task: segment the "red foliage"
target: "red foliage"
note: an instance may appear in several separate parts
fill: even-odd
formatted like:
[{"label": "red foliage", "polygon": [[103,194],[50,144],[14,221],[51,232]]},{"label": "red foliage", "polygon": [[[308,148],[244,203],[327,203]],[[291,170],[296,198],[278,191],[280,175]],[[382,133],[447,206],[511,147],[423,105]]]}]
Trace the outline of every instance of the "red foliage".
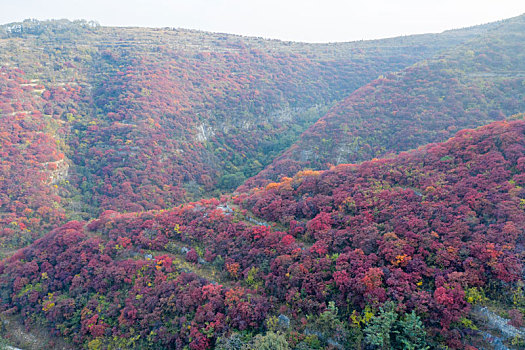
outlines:
[{"label": "red foliage", "polygon": [[195,249],[191,249],[191,250],[187,252],[186,256],[186,260],[193,263],[197,263],[199,257]]}]

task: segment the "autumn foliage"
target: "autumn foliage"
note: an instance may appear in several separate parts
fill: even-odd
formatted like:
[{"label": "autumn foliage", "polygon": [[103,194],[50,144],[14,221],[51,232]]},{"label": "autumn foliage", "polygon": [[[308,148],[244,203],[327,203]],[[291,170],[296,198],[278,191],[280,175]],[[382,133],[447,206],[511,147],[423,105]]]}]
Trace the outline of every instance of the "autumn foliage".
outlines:
[{"label": "autumn foliage", "polygon": [[[270,312],[285,312],[297,318],[323,312],[331,299],[342,310],[362,312],[366,307],[376,308],[388,301],[395,301],[401,309],[425,315],[424,321],[429,330],[444,337],[453,346],[457,335],[451,328],[470,311],[465,291],[476,288],[503,290],[520,280],[522,254],[516,248],[523,240],[525,217],[522,200],[524,179],[525,121],[498,122],[476,130],[464,131],[446,143],[433,145],[392,159],[366,162],[357,166],[339,166],[325,172],[300,174],[289,181],[289,185],[257,191],[237,198],[243,206],[265,220],[285,223],[288,228],[286,232],[248,223],[237,209],[230,212],[222,210],[226,200],[205,200],[165,211],[123,214],[108,210],[91,223],[70,222],[4,261],[1,266],[1,281],[5,294],[4,310],[37,316],[46,321],[51,329],[82,344],[98,338],[129,340],[136,334],[143,335],[137,344],[183,347],[184,343],[195,349],[210,348],[221,334],[249,329],[260,331]],[[174,259],[179,254],[173,243],[193,247],[185,256],[193,265],[224,267],[215,278],[227,281],[227,287],[185,271]],[[268,212],[265,206],[281,203]],[[152,252],[153,259],[146,258],[145,252]],[[138,333],[129,333],[138,326]]]},{"label": "autumn foliage", "polygon": [[506,307],[510,326],[522,328],[524,311],[525,179],[525,119],[525,85],[521,74],[525,57],[522,49],[524,16],[496,24],[439,34],[369,42],[330,44],[302,44],[171,29],[108,28],[81,21],[29,21],[0,28],[0,54],[5,63],[0,72],[0,313],[21,316],[27,330],[42,328],[82,349],[223,349],[290,347],[295,349],[399,347],[414,348],[467,348],[476,329],[472,315],[478,303],[487,302]]}]

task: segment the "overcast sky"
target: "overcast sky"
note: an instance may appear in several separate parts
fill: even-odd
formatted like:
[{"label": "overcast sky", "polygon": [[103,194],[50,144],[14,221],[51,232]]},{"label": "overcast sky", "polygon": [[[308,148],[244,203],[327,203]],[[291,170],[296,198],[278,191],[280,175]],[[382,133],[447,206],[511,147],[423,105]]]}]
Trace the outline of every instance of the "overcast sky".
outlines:
[{"label": "overcast sky", "polygon": [[117,26],[177,27],[264,37],[298,41],[319,42],[348,41],[380,38],[420,33],[439,32],[444,30],[480,24],[515,16],[525,13],[525,0],[324,0],[320,1],[304,0],[0,0],[0,24],[18,21],[28,18],[47,19],[53,18],[84,19],[98,21],[101,25]]}]

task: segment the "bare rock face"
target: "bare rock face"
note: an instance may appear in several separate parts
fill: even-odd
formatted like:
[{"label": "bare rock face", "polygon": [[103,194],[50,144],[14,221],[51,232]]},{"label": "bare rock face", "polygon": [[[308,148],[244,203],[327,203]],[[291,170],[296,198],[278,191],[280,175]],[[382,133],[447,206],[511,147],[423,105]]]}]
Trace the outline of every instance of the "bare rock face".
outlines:
[{"label": "bare rock face", "polygon": [[517,328],[509,324],[509,320],[498,315],[493,312],[486,307],[475,307],[472,312],[473,316],[481,323],[485,325],[490,331],[482,331],[483,339],[487,342],[493,345],[495,349],[502,350],[510,349],[503,343],[506,341],[510,341],[515,338],[525,338],[525,328]]},{"label": "bare rock face", "polygon": [[51,166],[53,170],[49,170],[49,174],[48,182],[50,185],[54,185],[67,178],[69,174],[69,164],[63,159],[54,162],[48,163],[43,164],[48,170]]}]

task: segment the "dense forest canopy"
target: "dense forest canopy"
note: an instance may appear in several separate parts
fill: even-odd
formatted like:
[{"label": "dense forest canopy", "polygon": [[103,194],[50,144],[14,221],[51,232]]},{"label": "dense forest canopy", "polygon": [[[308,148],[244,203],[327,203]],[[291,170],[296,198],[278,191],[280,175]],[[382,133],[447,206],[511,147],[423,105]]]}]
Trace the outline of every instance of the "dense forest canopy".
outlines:
[{"label": "dense forest canopy", "polygon": [[525,39],[525,17],[518,17],[482,35],[396,73],[389,74],[371,82],[357,90],[335,106],[324,116],[301,135],[300,139],[281,156],[275,159],[271,165],[249,181],[249,185],[261,185],[284,176],[291,176],[302,168],[325,169],[331,165],[357,162],[412,149],[430,142],[444,141],[461,129],[479,126],[525,110],[525,54],[522,43]]},{"label": "dense forest canopy", "polygon": [[[13,345],[32,348],[143,349],[394,349],[524,347],[525,146],[525,15],[499,22],[440,33],[347,43],[309,44],[171,28],[113,28],[82,20],[25,21],[0,26],[0,301],[1,334]],[[51,332],[40,344],[27,345],[12,327],[22,321],[27,332]]]},{"label": "dense forest canopy", "polygon": [[[15,127],[16,142],[6,143],[4,151],[10,154],[3,159],[5,198],[0,204],[2,239],[7,248],[23,246],[59,222],[75,219],[88,219],[109,208],[127,212],[167,208],[185,201],[229,192],[266,167],[335,104],[356,89],[381,75],[400,70],[419,61],[497,28],[498,23],[437,34],[340,44],[306,44],[174,29],[108,28],[84,21],[27,21],[2,26],[0,45],[3,84],[1,113],[6,122],[2,126],[7,133]],[[41,143],[33,142],[36,133]],[[33,148],[21,151],[29,143]],[[36,146],[47,141],[47,147]]]}]

